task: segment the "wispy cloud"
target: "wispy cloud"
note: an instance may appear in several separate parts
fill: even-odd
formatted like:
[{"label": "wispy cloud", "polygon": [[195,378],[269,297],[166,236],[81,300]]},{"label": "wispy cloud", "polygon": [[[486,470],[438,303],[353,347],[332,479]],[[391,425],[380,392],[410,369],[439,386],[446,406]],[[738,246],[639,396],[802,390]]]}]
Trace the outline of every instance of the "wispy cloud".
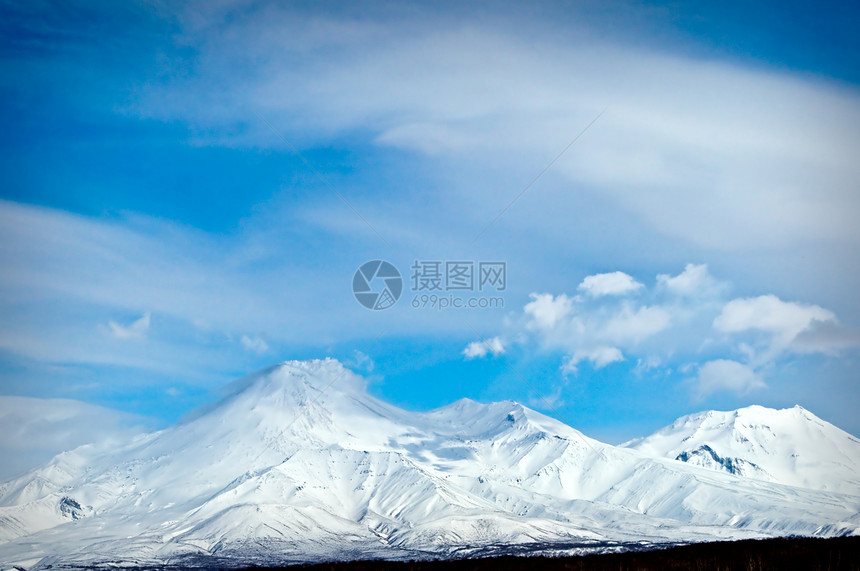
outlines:
[{"label": "wispy cloud", "polygon": [[493,338],[469,343],[463,351],[463,355],[468,359],[482,358],[488,355],[498,356],[505,353],[504,343],[498,336]]},{"label": "wispy cloud", "polygon": [[69,399],[45,399],[11,396],[0,396],[0,455],[4,459],[0,466],[0,480],[5,480],[48,460],[55,455],[82,445],[92,443],[119,442],[132,435],[150,428],[149,420],[139,416]]},{"label": "wispy cloud", "polygon": [[108,325],[113,336],[119,339],[139,339],[144,337],[150,326],[150,313],[148,312],[127,326],[120,325],[114,321],[109,321]]},{"label": "wispy cloud", "polygon": [[[225,110],[250,108],[267,116],[292,139],[309,143],[366,129],[375,134],[375,143],[452,163],[467,153],[473,161],[487,161],[505,169],[526,167],[533,158],[553,156],[600,109],[608,110],[583,144],[554,169],[582,192],[595,194],[637,214],[658,231],[702,246],[724,249],[794,245],[813,239],[860,241],[860,234],[849,213],[858,210],[858,197],[852,190],[860,171],[849,149],[857,147],[860,110],[856,93],[826,83],[714,61],[704,61],[597,40],[580,28],[565,28],[565,41],[536,40],[525,24],[521,35],[488,23],[449,21],[438,13],[382,27],[372,21],[338,17],[314,18],[314,26],[303,26],[301,16],[270,6],[240,19],[230,17],[230,4],[206,11],[206,25],[182,15],[186,42],[201,52],[198,75],[151,87],[136,108],[145,115],[193,122],[211,143],[252,146],[277,144],[262,127]],[[546,213],[528,227],[538,232],[563,228],[566,221]],[[576,207],[578,196],[558,194],[553,208],[567,213]],[[525,225],[530,221],[513,216],[505,223]]]},{"label": "wispy cloud", "polygon": [[375,368],[375,362],[370,356],[359,350],[354,350],[351,359],[345,361],[345,365],[350,368],[368,373],[372,373]]},{"label": "wispy cloud", "polygon": [[[140,216],[108,221],[50,209],[0,201],[0,305],[5,317],[0,327],[0,349],[36,362],[105,364],[152,369],[198,378],[203,371],[235,370],[235,363],[243,362],[242,353],[260,354],[267,344],[262,335],[293,342],[318,334],[324,322],[338,323],[323,316],[335,306],[308,302],[311,293],[341,302],[341,308],[353,303],[345,286],[339,296],[333,293],[337,282],[298,265],[275,250],[265,251],[260,245],[268,242],[259,235],[260,230],[227,239],[167,221]],[[138,315],[141,307],[152,308],[134,321],[124,322],[115,318],[116,314]],[[304,322],[302,328],[283,328],[283,322]],[[256,336],[243,335],[249,328],[261,332]],[[348,276],[354,269],[346,265],[340,272]],[[241,340],[231,348],[230,338]],[[261,259],[267,259],[266,267],[261,269]],[[158,328],[152,326],[157,314]]]},{"label": "wispy cloud", "polygon": [[247,335],[242,335],[240,342],[244,348],[255,353],[262,354],[267,352],[269,348],[268,344],[260,337],[255,336],[251,337]]},{"label": "wispy cloud", "polygon": [[589,349],[578,349],[570,356],[566,357],[561,368],[564,374],[575,374],[577,371],[577,365],[584,360],[590,361],[595,369],[600,369],[612,363],[625,360],[623,354],[617,347],[603,346],[599,346]]}]

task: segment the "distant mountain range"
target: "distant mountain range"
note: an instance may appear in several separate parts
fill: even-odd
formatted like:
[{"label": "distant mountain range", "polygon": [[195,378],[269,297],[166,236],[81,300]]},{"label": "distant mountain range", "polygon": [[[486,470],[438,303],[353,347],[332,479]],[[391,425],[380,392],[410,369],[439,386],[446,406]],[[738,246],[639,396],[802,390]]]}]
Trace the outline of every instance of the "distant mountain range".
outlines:
[{"label": "distant mountain range", "polygon": [[337,559],[454,557],[509,552],[571,553],[658,544],[790,535],[827,536],[860,535],[860,440],[800,408],[774,410],[755,406],[731,412],[706,412],[687,416],[648,437],[618,447],[601,443],[558,421],[511,401],[483,404],[465,399],[427,413],[406,412],[366,394],[363,379],[333,360],[284,363],[235,383],[229,397],[164,430],[138,436],[121,445],[87,445],[59,455],[47,464],[0,486],[0,564],[31,569],[128,565],[260,565]]}]

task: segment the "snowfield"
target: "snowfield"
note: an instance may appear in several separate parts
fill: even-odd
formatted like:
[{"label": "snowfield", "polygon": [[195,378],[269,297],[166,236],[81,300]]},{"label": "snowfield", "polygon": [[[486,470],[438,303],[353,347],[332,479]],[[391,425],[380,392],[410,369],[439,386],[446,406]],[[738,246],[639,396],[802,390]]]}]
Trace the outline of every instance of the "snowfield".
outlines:
[{"label": "snowfield", "polygon": [[651,436],[616,447],[589,438],[569,426],[513,402],[482,404],[466,399],[427,413],[407,412],[367,395],[363,379],[333,360],[284,363],[235,383],[231,395],[166,430],[135,437],[121,446],[84,446],[59,455],[42,467],[0,486],[0,564],[31,569],[71,566],[272,564],[336,559],[450,557],[506,551],[568,553],[636,545],[791,535],[828,536],[860,534],[860,441],[801,408],[780,410],[752,407],[731,412],[707,412],[684,417]]}]

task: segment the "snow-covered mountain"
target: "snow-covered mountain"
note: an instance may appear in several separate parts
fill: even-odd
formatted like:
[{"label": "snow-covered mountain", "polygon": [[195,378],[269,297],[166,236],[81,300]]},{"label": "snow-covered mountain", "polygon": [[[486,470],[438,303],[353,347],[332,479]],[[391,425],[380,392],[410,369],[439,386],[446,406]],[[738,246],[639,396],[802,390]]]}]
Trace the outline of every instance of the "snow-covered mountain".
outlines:
[{"label": "snow-covered mountain", "polygon": [[727,412],[709,411],[683,417],[648,437],[622,445],[654,456],[670,458],[711,469],[782,484],[822,490],[857,494],[860,489],[860,440],[821,419],[799,406],[789,409],[775,410],[757,406]]},{"label": "snow-covered mountain", "polygon": [[[267,564],[337,558],[455,556],[515,549],[557,551],[606,548],[632,542],[661,543],[795,534],[823,536],[860,533],[860,492],[855,479],[835,475],[824,490],[752,478],[675,460],[640,443],[635,447],[615,447],[590,439],[572,428],[512,401],[484,405],[466,399],[427,413],[406,412],[367,395],[363,380],[334,360],[285,363],[236,383],[226,399],[163,431],[142,435],[119,447],[87,445],[57,456],[49,464],[0,486],[0,563],[31,568],[133,564]],[[857,462],[856,450],[842,441],[848,434],[827,430],[820,437],[835,439],[820,451],[840,450],[843,456],[822,458],[829,462]],[[814,417],[799,416],[779,429],[788,434],[813,434]],[[812,456],[794,464],[810,486],[816,483]],[[756,451],[780,456],[789,448],[763,440]]]}]

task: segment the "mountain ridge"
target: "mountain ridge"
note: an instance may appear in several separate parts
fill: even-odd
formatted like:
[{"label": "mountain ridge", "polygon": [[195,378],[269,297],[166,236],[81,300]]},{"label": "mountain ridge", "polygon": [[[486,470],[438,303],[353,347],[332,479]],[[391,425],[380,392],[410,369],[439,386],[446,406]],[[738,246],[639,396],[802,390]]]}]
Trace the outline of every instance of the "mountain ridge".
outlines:
[{"label": "mountain ridge", "polygon": [[[219,402],[163,430],[139,436],[116,448],[86,446],[67,452],[22,477],[0,484],[0,563],[37,569],[67,565],[103,566],[108,562],[156,564],[177,560],[265,564],[362,557],[407,558],[446,557],[514,546],[538,550],[547,545],[594,546],[642,541],[652,544],[795,534],[828,536],[860,533],[860,488],[811,489],[732,474],[629,447],[615,447],[590,438],[577,430],[514,401],[484,404],[464,399],[425,413],[410,413],[366,394],[366,381],[334,360],[285,362],[239,380]],[[696,431],[689,420],[675,428]],[[825,436],[836,438],[840,433],[827,428]]]}]

